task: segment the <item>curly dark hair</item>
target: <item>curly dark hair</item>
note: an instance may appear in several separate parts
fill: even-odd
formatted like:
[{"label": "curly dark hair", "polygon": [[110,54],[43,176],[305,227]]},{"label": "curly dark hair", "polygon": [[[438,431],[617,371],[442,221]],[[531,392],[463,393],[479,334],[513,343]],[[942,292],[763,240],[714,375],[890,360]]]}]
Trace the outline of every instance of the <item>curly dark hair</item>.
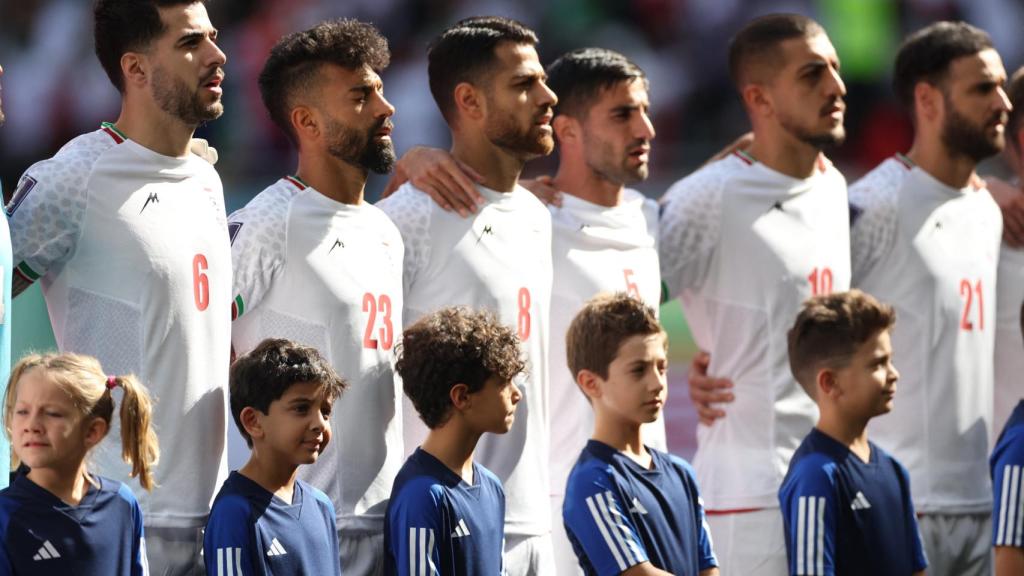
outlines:
[{"label": "curly dark hair", "polygon": [[[648,336],[656,334],[665,334],[653,309],[637,299],[622,292],[614,294],[602,293],[589,300],[571,322],[566,335],[567,364],[574,379],[584,369],[607,380],[610,365],[616,357],[622,344],[632,336]],[[663,344],[668,348],[667,336]]]},{"label": "curly dark hair", "polygon": [[512,329],[501,324],[490,311],[474,311],[465,307],[448,307],[422,318],[404,331],[401,343],[396,346],[396,370],[402,378],[405,393],[411,400],[424,423],[432,429],[444,424],[450,416],[451,402],[449,393],[453,386],[461,383],[467,385],[470,393],[479,391],[492,375],[509,382],[527,368],[520,349],[520,341]]},{"label": "curly dark hair", "polygon": [[390,53],[387,41],[373,25],[352,19],[339,19],[320,23],[310,29],[286,35],[272,49],[257,80],[262,100],[272,120],[297,144],[297,139],[288,116],[294,105],[294,95],[315,89],[320,67],[326,64],[333,64],[351,70],[367,66],[379,74],[390,64]]},{"label": "curly dark hair", "polygon": [[333,401],[348,387],[348,383],[342,379],[316,349],[284,339],[265,339],[250,352],[238,358],[231,367],[229,380],[231,413],[236,425],[250,447],[253,441],[240,422],[240,414],[245,407],[251,407],[263,413],[268,413],[271,403],[281,398],[291,386],[298,383],[315,382],[321,384],[327,401]]}]

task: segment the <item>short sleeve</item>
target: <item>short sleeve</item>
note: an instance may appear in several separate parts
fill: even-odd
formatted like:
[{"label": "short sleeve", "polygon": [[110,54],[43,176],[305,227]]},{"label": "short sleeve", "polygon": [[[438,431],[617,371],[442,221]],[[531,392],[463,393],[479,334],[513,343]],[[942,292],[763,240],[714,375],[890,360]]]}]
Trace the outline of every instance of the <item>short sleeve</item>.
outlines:
[{"label": "short sleeve", "polygon": [[288,211],[292,194],[281,188],[272,187],[264,191],[243,208],[231,214],[227,220],[231,243],[233,275],[232,286],[232,319],[236,319],[257,307],[271,288],[275,279],[284,267],[284,258],[286,251]]},{"label": "short sleeve", "polygon": [[927,558],[924,549],[910,490],[910,477],[908,471],[901,464],[897,463],[897,467],[901,482],[902,493],[905,515],[904,523],[909,534],[909,541],[913,547],[912,551],[913,567],[914,572],[924,571],[928,565]]},{"label": "short sleeve", "polygon": [[440,575],[440,540],[444,534],[443,517],[443,495],[439,487],[429,487],[413,482],[405,486],[398,495],[394,496],[388,511],[391,549],[386,552],[391,554],[397,574],[402,576]]},{"label": "short sleeve", "polygon": [[392,195],[378,202],[376,206],[388,216],[398,229],[402,237],[404,245],[403,284],[407,294],[416,281],[419,272],[428,265],[430,257],[430,237],[431,215],[436,206],[429,196],[407,183]]},{"label": "short sleeve", "polygon": [[[880,264],[885,256],[890,253],[894,245],[898,224],[896,175],[879,168],[880,172],[876,174],[870,174],[849,189],[851,227],[850,232],[851,266],[851,284],[855,287],[860,285],[866,276]],[[888,174],[889,180],[884,180]]]},{"label": "short sleeve", "polygon": [[797,467],[780,491],[780,502],[784,521],[789,571],[792,576],[835,576],[835,558],[838,511],[837,492],[827,465],[816,464],[805,460],[806,465]]},{"label": "short sleeve", "polygon": [[694,511],[694,519],[697,525],[699,562],[699,569],[703,571],[719,565],[713,550],[713,542],[709,525],[707,521],[706,514],[695,472],[691,465],[682,459],[673,456],[671,460],[681,469],[686,485],[690,487]]},{"label": "short sleeve", "polygon": [[11,519],[18,507],[17,503],[12,498],[0,497],[0,576],[14,576],[14,567],[9,553],[8,544],[8,535]]},{"label": "short sleeve", "polygon": [[720,238],[722,215],[722,190],[724,177],[717,163],[703,169],[673,185],[660,200],[658,251],[662,278],[669,299],[674,299],[686,291],[701,289],[706,279]]},{"label": "short sleeve", "polygon": [[995,451],[992,466],[993,502],[993,545],[1024,548],[1024,515],[1021,511],[1024,507],[1024,437],[1008,428],[999,442]]},{"label": "short sleeve", "polygon": [[254,563],[252,559],[259,556],[260,552],[250,535],[252,522],[250,506],[244,498],[237,496],[220,497],[215,503],[206,526],[204,537],[204,559],[207,575],[212,576],[231,576],[239,573],[256,576],[262,575],[262,563]]},{"label": "short sleeve", "polygon": [[635,526],[608,470],[584,469],[571,474],[563,507],[563,519],[567,533],[573,542],[578,555],[582,553],[595,572],[600,576],[620,574],[631,567],[650,560]]}]

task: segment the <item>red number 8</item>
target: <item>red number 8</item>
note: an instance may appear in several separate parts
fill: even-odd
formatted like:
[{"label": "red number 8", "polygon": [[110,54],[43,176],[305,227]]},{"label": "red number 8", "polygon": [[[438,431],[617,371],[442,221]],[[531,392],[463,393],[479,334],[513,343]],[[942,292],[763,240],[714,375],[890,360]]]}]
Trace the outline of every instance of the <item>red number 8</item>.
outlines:
[{"label": "red number 8", "polygon": [[524,287],[519,289],[518,298],[518,302],[519,310],[517,324],[517,330],[519,338],[524,341],[529,338],[531,330],[531,318],[530,314],[531,296],[528,288]]}]

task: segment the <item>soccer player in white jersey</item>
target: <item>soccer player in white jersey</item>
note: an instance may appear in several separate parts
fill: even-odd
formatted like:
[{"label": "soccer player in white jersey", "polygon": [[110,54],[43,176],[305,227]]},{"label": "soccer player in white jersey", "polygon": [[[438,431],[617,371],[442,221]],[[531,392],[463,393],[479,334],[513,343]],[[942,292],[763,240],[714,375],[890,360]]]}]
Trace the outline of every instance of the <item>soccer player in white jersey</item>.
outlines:
[{"label": "soccer player in white jersey", "polygon": [[[8,374],[10,370],[11,317],[12,257],[8,222],[6,218],[0,218],[0,271],[2,275],[0,279],[0,374]],[[10,442],[5,436],[0,442],[0,487],[6,487],[9,481],[10,451]],[[2,100],[0,100],[0,126],[4,124],[5,118],[2,106]],[[0,387],[0,395],[6,392],[6,381]],[[0,197],[2,197],[3,187],[0,181]],[[0,65],[0,77],[3,77],[3,69]]]},{"label": "soccer player in white jersey", "polygon": [[386,41],[372,25],[352,20],[336,20],[284,37],[272,50],[258,81],[263,99],[271,117],[298,147],[298,171],[275,182],[228,219],[232,236],[234,315],[233,342],[236,353],[246,353],[267,337],[284,337],[317,348],[349,383],[348,392],[335,403],[330,420],[339,441],[328,446],[315,465],[300,470],[301,478],[325,492],[336,505],[342,567],[346,574],[381,574],[383,569],[383,521],[392,483],[403,462],[400,420],[401,393],[391,367],[391,354],[402,327],[402,237],[386,215],[363,199],[368,172],[387,173],[395,159],[390,133],[393,108],[385,98],[379,73],[388,66],[390,55]]},{"label": "soccer player in white jersey", "polygon": [[[552,574],[548,456],[548,319],[551,285],[551,217],[542,203],[516,183],[523,166],[528,159],[550,153],[554,145],[550,123],[557,99],[545,83],[545,73],[537,55],[535,34],[518,22],[497,16],[464,19],[445,31],[430,47],[428,72],[431,91],[452,132],[452,155],[484,177],[479,189],[487,202],[473,218],[464,219],[435,205],[428,195],[409,184],[378,204],[396,223],[405,242],[404,273],[406,324],[445,305],[466,305],[495,311],[501,322],[515,326],[530,365],[524,382],[518,383],[523,393],[515,425],[506,436],[484,436],[477,449],[478,460],[502,480],[506,493],[506,566],[511,574]],[[422,444],[425,426],[405,417],[407,448]]]},{"label": "soccer player in white jersey", "polygon": [[[122,95],[122,110],[117,122],[71,140],[52,158],[35,164],[23,176],[8,208],[16,270],[15,294],[40,278],[59,350],[96,356],[111,373],[136,373],[158,400],[153,422],[164,443],[153,494],[136,493],[144,511],[150,565],[157,574],[189,574],[201,569],[201,533],[214,492],[226,476],[225,446],[226,390],[230,348],[230,301],[231,263],[221,182],[210,163],[189,152],[192,133],[199,124],[220,117],[224,54],[217,46],[217,34],[201,1],[146,0],[99,0],[94,7],[96,52],[110,79]],[[125,481],[130,471],[122,461],[120,448],[107,440],[94,454],[98,472]]]},{"label": "soccer player in white jersey", "polygon": [[838,56],[821,26],[804,16],[780,14],[756,18],[734,37],[729,53],[730,70],[753,126],[753,139],[748,152],[739,152],[706,166],[676,184],[663,196],[659,246],[662,276],[671,297],[680,297],[697,344],[712,354],[708,373],[734,381],[736,401],[725,407],[726,417],[698,428],[698,448],[694,461],[722,571],[726,574],[783,574],[787,570],[782,517],[776,495],[793,452],[812,427],[818,412],[788,371],[786,330],[804,300],[812,295],[847,289],[850,276],[847,196],[845,179],[819,152],[844,140],[843,120],[845,87],[839,75]]},{"label": "soccer player in white jersey", "polygon": [[894,306],[901,320],[892,331],[894,362],[901,368],[901,401],[890,414],[871,423],[875,443],[899,458],[910,471],[915,506],[932,576],[989,574],[991,490],[986,464],[992,413],[996,278],[1002,223],[998,207],[975,174],[976,163],[999,152],[1005,144],[1004,130],[1010,105],[1002,86],[1007,79],[1003,65],[987,34],[965,23],[938,22],[908,37],[896,56],[893,82],[897,95],[911,113],[916,133],[910,153],[886,161],[850,188],[853,285]]}]

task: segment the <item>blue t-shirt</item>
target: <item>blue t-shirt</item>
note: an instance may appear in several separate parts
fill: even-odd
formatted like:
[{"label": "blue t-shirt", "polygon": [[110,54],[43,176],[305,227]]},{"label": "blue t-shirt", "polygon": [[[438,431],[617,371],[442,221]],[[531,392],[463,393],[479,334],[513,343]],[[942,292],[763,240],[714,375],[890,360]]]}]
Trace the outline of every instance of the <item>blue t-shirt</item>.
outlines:
[{"label": "blue t-shirt", "polygon": [[18,475],[9,487],[0,491],[0,533],[4,542],[0,552],[0,576],[49,574],[78,575],[142,576],[148,573],[141,509],[130,489],[118,481],[93,475],[100,487],[87,484],[87,491],[78,506],[69,505],[23,475]]},{"label": "blue t-shirt", "polygon": [[457,474],[432,455],[418,448],[406,461],[395,479],[385,518],[385,573],[391,575],[458,574],[499,576],[503,570],[505,496],[501,483],[495,475],[479,464],[473,463],[473,486],[469,485]]},{"label": "blue t-shirt", "polygon": [[601,576],[620,573],[635,565],[649,561],[654,567],[679,575],[694,575],[717,565],[693,468],[681,458],[646,447],[652,458],[652,467],[645,469],[617,449],[595,440],[589,440],[569,475],[563,507],[563,518],[568,536],[585,574]]},{"label": "blue t-shirt", "polygon": [[993,546],[1024,547],[1024,401],[1020,401],[1014,409],[1004,428],[990,458],[990,466],[993,488]]},{"label": "blue t-shirt", "polygon": [[204,559],[208,576],[248,576],[308,574],[341,576],[341,567],[334,507],[325,494],[301,480],[296,480],[291,503],[286,503],[252,480],[236,471],[231,473],[216,496],[206,527],[204,539]]},{"label": "blue t-shirt", "polygon": [[864,575],[881,576],[905,576],[925,569],[927,565],[912,503],[908,472],[899,462],[870,441],[870,461],[865,463],[844,445],[814,428],[803,441],[791,460],[790,466],[779,492],[779,499],[784,521],[790,574],[802,576]]}]

